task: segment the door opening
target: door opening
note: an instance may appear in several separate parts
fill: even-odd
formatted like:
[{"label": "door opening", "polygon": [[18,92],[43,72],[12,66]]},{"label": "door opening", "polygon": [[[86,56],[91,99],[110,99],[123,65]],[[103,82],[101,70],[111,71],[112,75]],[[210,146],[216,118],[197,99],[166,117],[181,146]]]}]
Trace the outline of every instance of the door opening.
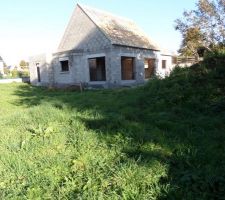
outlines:
[{"label": "door opening", "polygon": [[145,79],[149,79],[150,78],[154,75],[155,71],[155,59],[145,59],[144,67],[145,69]]},{"label": "door opening", "polygon": [[38,82],[42,82],[41,81],[40,68],[39,63],[36,63],[37,70],[37,74]]}]

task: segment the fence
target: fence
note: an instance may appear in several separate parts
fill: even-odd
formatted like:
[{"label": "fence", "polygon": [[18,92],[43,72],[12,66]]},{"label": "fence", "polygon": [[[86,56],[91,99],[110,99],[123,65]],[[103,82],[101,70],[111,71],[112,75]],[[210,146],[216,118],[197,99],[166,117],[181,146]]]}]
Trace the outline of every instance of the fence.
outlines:
[{"label": "fence", "polygon": [[197,62],[196,61],[195,57],[177,57],[177,64],[185,63],[189,63],[193,64]]}]

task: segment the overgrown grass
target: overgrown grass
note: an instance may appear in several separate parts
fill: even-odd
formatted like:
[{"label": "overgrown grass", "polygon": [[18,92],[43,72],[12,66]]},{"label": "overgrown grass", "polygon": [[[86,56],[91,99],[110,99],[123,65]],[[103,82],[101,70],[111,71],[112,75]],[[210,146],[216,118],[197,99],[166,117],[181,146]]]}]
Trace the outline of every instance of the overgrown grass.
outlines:
[{"label": "overgrown grass", "polygon": [[23,84],[0,85],[0,179],[0,199],[188,199],[224,199],[225,189],[225,80],[225,72],[224,68],[210,70],[200,66],[190,69],[176,69],[170,77],[163,80],[152,80],[146,86],[133,89],[127,89],[88,91],[81,93],[69,91],[61,91],[38,88]]}]

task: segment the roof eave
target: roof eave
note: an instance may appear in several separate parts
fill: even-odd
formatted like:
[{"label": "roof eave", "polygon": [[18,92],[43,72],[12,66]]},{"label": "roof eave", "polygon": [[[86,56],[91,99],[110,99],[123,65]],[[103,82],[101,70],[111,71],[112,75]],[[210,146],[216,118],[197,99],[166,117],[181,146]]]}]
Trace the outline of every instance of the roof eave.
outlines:
[{"label": "roof eave", "polygon": [[112,45],[117,46],[127,47],[132,48],[139,49],[148,50],[157,51],[161,51],[159,49],[155,48],[149,48],[145,47],[135,46],[124,44],[112,43]]},{"label": "roof eave", "polygon": [[80,54],[84,53],[84,50],[80,49],[74,49],[70,50],[64,50],[53,53],[53,56],[56,56],[62,54],[70,54],[75,53]]},{"label": "roof eave", "polygon": [[174,56],[171,54],[161,54],[161,56]]}]

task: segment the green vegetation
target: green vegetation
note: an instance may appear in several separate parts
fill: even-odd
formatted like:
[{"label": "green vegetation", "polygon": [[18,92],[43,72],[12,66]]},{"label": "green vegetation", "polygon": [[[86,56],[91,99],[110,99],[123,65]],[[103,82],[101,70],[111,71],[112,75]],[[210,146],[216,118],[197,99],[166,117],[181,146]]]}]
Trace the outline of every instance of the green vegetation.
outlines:
[{"label": "green vegetation", "polygon": [[5,71],[5,75],[4,76],[0,74],[0,79],[5,79],[16,78],[20,78],[29,77],[29,71],[27,70],[19,71],[16,69],[15,69],[11,71],[9,71],[9,70],[5,68],[4,71]]},{"label": "green vegetation", "polygon": [[225,0],[198,0],[196,3],[196,8],[189,11],[185,10],[183,13],[183,17],[180,18],[175,21],[175,29],[180,31],[183,39],[182,42],[181,47],[179,51],[184,55],[190,56],[191,54],[197,58],[204,52],[213,52],[216,48],[225,48],[225,25],[224,27],[225,21]]},{"label": "green vegetation", "polygon": [[29,71],[28,70],[18,71],[17,69],[13,69],[15,70],[12,70],[11,74],[8,74],[8,76],[12,78],[16,78],[29,77]]},{"label": "green vegetation", "polygon": [[21,60],[19,66],[20,64],[20,67],[24,70],[28,70],[29,64],[29,62],[24,61],[26,60]]},{"label": "green vegetation", "polygon": [[196,65],[189,69],[176,68],[170,77],[163,80],[152,79],[146,86],[132,89],[126,89],[87,91],[82,93],[71,91],[54,90],[38,88],[23,84],[0,85],[0,153],[0,199],[149,199],[187,199],[223,199],[225,192],[225,80],[225,67],[212,68]]}]

